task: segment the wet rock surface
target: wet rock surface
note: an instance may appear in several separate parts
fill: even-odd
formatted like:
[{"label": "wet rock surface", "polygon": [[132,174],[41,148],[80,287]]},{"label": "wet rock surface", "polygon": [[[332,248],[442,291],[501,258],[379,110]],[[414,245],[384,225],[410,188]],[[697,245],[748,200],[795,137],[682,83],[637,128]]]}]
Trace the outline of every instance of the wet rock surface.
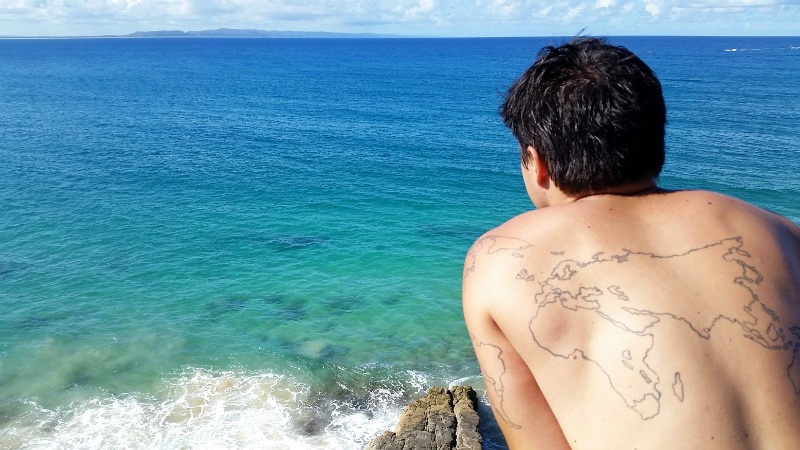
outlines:
[{"label": "wet rock surface", "polygon": [[479,418],[476,408],[477,400],[475,391],[469,386],[457,386],[449,389],[442,387],[434,387],[429,390],[426,396],[411,403],[404,409],[395,432],[387,431],[376,437],[364,450],[480,450],[482,446],[482,438],[478,430]]}]

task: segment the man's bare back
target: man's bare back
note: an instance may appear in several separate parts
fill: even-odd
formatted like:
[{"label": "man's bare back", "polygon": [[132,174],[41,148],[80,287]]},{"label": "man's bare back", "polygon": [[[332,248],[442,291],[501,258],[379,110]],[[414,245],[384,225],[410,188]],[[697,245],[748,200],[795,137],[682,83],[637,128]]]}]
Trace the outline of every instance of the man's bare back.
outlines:
[{"label": "man's bare back", "polygon": [[[523,88],[542,95],[566,87],[546,85],[537,92],[532,84],[545,84],[552,61],[567,66],[569,77],[593,58],[604,61],[591,71],[609,70],[606,78],[620,77],[626,83],[630,72],[639,70],[630,83],[636,87],[655,78],[641,63],[620,75],[614,71],[631,60],[629,52],[590,40],[566,49],[552,49],[510,91],[503,115],[521,143],[523,180],[537,209],[513,218],[477,240],[465,259],[463,290],[464,314],[493,410],[511,448],[723,448],[800,448],[800,228],[788,220],[727,196],[703,191],[665,191],[656,187],[655,179],[663,163],[663,107],[630,132],[642,137],[654,122],[662,121],[662,140],[651,147],[629,150],[621,137],[610,137],[608,147],[638,158],[644,152],[662,152],[650,165],[631,169],[628,177],[581,189],[592,173],[595,155],[579,157],[586,144],[572,140],[575,128],[604,139],[608,133],[591,128],[606,117],[590,118],[588,126],[567,111],[560,114],[578,122],[561,127],[571,133],[548,135],[561,118],[548,116],[559,104],[531,112],[525,101],[538,102],[538,97],[517,92]],[[619,122],[626,126],[648,112],[627,113],[618,107]],[[578,90],[602,77],[589,74],[570,87]],[[523,130],[538,113],[547,126]],[[557,160],[571,144],[579,156]],[[655,81],[637,99],[660,87]],[[588,162],[582,167],[570,167],[574,160]],[[558,102],[573,101],[561,94]],[[578,111],[591,110],[578,104]]]},{"label": "man's bare back", "polygon": [[[635,195],[598,195],[524,214],[490,232],[475,243],[466,260],[464,277],[465,313],[493,407],[512,448],[556,448],[552,440],[578,448],[800,448],[800,295],[796,289],[800,284],[800,234],[790,222],[721,195],[702,192],[659,192]],[[551,414],[545,430],[540,421]]]}]

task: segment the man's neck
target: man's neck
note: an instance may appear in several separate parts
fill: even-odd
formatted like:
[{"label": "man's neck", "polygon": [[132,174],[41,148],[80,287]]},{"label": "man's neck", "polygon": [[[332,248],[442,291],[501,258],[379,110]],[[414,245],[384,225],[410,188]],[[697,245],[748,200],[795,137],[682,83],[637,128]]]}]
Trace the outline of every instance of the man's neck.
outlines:
[{"label": "man's neck", "polygon": [[565,195],[563,203],[568,203],[589,198],[600,198],[605,196],[626,197],[632,197],[645,195],[661,191],[653,177],[648,178],[638,181],[597,191],[589,191],[575,195]]}]

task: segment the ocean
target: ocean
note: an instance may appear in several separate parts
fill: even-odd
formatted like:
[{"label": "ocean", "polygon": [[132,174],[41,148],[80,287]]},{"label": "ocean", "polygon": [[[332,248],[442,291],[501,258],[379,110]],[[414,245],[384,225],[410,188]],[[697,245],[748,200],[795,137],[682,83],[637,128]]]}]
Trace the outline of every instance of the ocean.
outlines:
[{"label": "ocean", "polygon": [[[481,233],[532,207],[520,178],[517,145],[496,114],[506,88],[531,64],[541,46],[565,41],[559,38],[438,39],[0,39],[0,449],[97,448],[223,448],[360,449],[381,431],[392,429],[403,406],[435,385],[471,384],[482,394],[483,385],[460,312],[460,281],[464,254]],[[710,189],[736,196],[800,222],[800,38],[706,37],[621,37],[609,39],[638,53],[661,78],[668,106],[667,163],[660,182],[664,187]],[[483,399],[481,406],[486,449],[506,448]]]}]

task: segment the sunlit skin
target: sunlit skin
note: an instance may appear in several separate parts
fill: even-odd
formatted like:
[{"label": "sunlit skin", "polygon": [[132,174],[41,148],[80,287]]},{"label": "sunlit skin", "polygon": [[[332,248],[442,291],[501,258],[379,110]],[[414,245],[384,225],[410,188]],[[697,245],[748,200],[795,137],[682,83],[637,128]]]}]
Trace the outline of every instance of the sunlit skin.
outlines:
[{"label": "sunlit skin", "polygon": [[727,196],[710,192],[662,190],[651,177],[599,192],[568,195],[558,189],[533,147],[526,148],[531,158],[521,171],[529,196],[537,208],[514,218],[485,234],[475,243],[466,258],[463,285],[464,314],[494,413],[511,449],[727,448],[731,449],[800,448],[800,278],[800,228],[786,219]]}]

